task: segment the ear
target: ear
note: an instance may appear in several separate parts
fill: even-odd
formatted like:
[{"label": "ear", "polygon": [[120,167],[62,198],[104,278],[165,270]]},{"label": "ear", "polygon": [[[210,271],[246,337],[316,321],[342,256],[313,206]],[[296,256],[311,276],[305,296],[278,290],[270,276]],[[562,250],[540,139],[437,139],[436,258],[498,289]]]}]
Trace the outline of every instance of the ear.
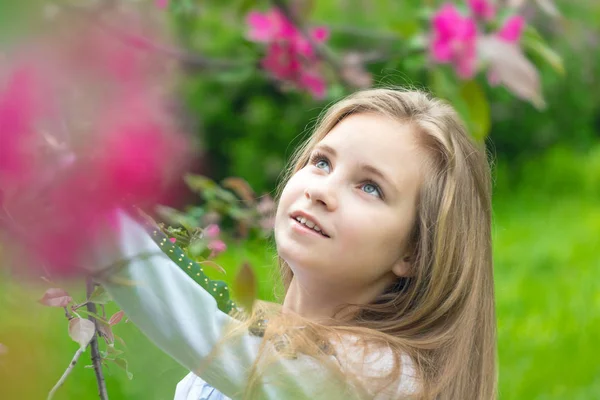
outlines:
[{"label": "ear", "polygon": [[409,255],[405,255],[400,257],[392,267],[392,271],[396,276],[401,277],[408,277],[412,275],[412,260]]}]

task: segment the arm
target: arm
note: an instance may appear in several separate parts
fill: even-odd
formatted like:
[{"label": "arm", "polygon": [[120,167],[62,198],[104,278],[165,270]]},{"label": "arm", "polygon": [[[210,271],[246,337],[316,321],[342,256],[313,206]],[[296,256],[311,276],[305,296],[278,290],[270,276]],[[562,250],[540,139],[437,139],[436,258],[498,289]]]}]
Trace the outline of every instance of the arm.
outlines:
[{"label": "arm", "polygon": [[[185,367],[200,376],[208,383],[230,398],[242,398],[248,377],[248,371],[256,358],[261,338],[244,333],[223,341],[222,337],[236,327],[240,323],[219,310],[215,299],[188,276],[167,257],[142,227],[126,214],[119,217],[120,237],[114,251],[110,252],[112,259],[103,259],[103,266],[121,259],[132,259],[128,263],[108,274],[102,274],[101,282],[129,317],[155,344]],[[314,360],[306,356],[293,360],[282,360],[271,366],[261,376],[264,380],[262,385],[263,399],[293,399],[338,398],[344,390],[342,383],[336,385],[334,378]]]}]

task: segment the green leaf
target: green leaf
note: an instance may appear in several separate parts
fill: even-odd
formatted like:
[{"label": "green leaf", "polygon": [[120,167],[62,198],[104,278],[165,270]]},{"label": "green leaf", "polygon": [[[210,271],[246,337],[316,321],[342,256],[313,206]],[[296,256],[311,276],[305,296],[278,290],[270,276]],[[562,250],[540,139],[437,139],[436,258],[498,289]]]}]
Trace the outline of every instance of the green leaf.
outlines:
[{"label": "green leaf", "polygon": [[185,182],[192,191],[202,194],[205,190],[214,190],[218,189],[218,185],[212,180],[203,176],[189,174],[184,177]]},{"label": "green leaf", "polygon": [[481,142],[485,140],[489,133],[491,125],[490,114],[490,108],[489,103],[482,88],[475,80],[471,80],[462,84],[459,90],[459,95],[464,101],[467,108],[468,116],[466,116],[466,121],[470,129],[472,135],[477,141]]},{"label": "green leaf", "polygon": [[107,347],[107,356],[113,357],[114,358],[124,353],[122,352],[124,351],[119,350],[114,347],[114,344],[109,344]]},{"label": "green leaf", "polygon": [[109,361],[115,362],[114,363],[125,371],[129,380],[131,380],[133,379],[133,375],[132,373],[128,371],[128,365],[127,360],[126,360],[122,358],[118,358]]},{"label": "green leaf", "polygon": [[528,52],[535,55],[554,69],[559,74],[563,76],[566,74],[562,57],[546,44],[534,28],[532,28],[525,31],[522,40],[522,47]]},{"label": "green leaf", "polygon": [[245,262],[240,269],[234,281],[233,286],[234,293],[238,303],[248,312],[251,311],[255,300],[257,296],[257,284],[255,274],[252,268],[248,262]]},{"label": "green leaf", "polygon": [[91,302],[97,304],[106,304],[113,300],[112,299],[102,286],[96,286],[96,287],[93,292],[90,296],[87,302]]}]

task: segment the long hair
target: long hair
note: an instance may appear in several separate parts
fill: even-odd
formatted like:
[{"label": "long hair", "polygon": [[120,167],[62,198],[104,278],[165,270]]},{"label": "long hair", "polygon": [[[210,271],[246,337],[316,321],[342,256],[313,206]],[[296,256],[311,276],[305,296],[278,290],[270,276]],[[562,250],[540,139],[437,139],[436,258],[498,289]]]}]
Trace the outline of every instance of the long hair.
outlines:
[{"label": "long hair", "polygon": [[[340,121],[352,114],[373,113],[389,117],[408,125],[415,131],[418,143],[427,154],[426,174],[419,195],[415,225],[410,236],[412,271],[410,278],[402,278],[369,304],[348,304],[338,310],[338,316],[351,316],[337,331],[352,332],[367,341],[384,343],[400,357],[400,353],[410,355],[421,383],[420,399],[467,399],[488,400],[496,398],[497,373],[496,358],[496,331],[491,236],[491,185],[490,170],[484,146],[472,140],[454,109],[443,101],[422,92],[380,88],[360,91],[331,106],[319,119],[311,136],[296,152],[281,184],[279,194],[290,177],[306,165],[312,150]],[[287,292],[294,273],[283,259],[279,258],[280,274]],[[396,364],[396,376],[401,365]]]}]

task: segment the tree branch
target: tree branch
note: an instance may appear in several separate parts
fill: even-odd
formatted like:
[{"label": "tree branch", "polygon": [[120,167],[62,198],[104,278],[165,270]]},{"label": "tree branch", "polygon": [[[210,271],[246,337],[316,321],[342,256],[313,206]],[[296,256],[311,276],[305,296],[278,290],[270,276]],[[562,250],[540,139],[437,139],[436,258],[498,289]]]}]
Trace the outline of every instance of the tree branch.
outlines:
[{"label": "tree branch", "polygon": [[47,400],[51,400],[55,394],[58,389],[63,385],[66,380],[68,376],[72,371],[78,360],[85,350],[85,348],[79,347],[69,365],[59,380],[51,390],[48,395]]},{"label": "tree branch", "polygon": [[[91,353],[91,358],[95,373],[98,386],[98,393],[101,400],[108,400],[108,397],[105,380],[103,374],[101,361],[101,357],[98,346],[98,333],[96,327],[96,332],[90,343]],[[95,284],[90,277],[86,281],[86,290],[87,298],[89,298],[93,292]],[[88,302],[86,307],[89,312],[96,314],[97,312],[96,306],[93,302]],[[96,320],[89,314],[88,319],[96,325]]]},{"label": "tree branch", "polygon": [[154,42],[151,40],[140,35],[136,35],[107,24],[98,17],[95,12],[77,6],[64,4],[61,6],[88,19],[98,27],[133,48],[140,50],[152,51],[166,55],[179,61],[184,68],[194,71],[201,70],[210,70],[219,71],[225,69],[232,69],[246,66],[248,62],[241,62],[237,60],[223,59],[216,59],[207,57],[181,49]]},{"label": "tree branch", "polygon": [[[341,71],[343,66],[339,59],[334,55],[328,47],[315,41],[305,27],[300,22],[293,13],[287,4],[285,0],[273,0],[273,2],[280,10],[290,22],[294,25],[315,51],[318,57],[329,64],[336,72],[336,76],[342,77]],[[352,83],[346,82],[348,84]]]}]

